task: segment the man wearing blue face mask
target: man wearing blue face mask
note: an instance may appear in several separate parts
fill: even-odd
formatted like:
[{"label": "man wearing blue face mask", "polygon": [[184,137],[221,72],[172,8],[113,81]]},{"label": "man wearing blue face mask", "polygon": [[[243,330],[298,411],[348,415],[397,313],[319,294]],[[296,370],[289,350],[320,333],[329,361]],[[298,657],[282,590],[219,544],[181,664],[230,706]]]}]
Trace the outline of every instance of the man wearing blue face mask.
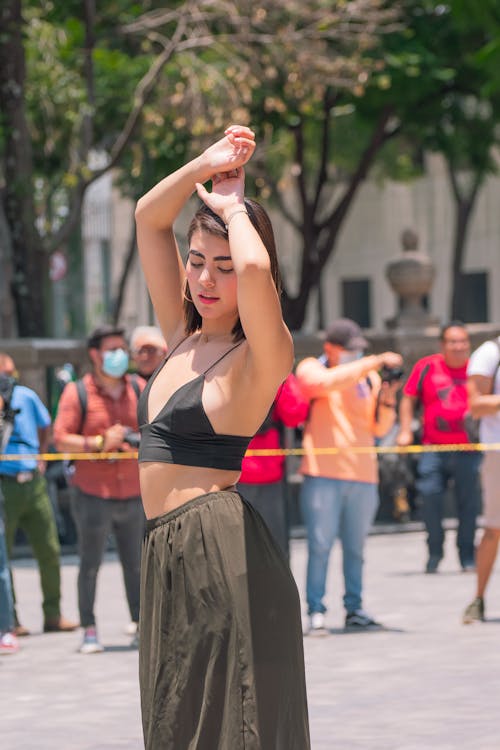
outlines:
[{"label": "man wearing blue face mask", "polygon": [[[136,460],[94,461],[77,461],[73,482],[77,490],[72,501],[72,509],[78,533],[80,564],[78,583],[80,621],[84,634],[80,652],[86,655],[104,650],[97,636],[94,606],[97,576],[109,534],[114,533],[123,570],[126,592],[132,623],[137,623],[139,614],[140,550],[144,520],[139,487],[138,469]],[[57,449],[66,452],[99,453],[131,451],[137,447],[132,436],[137,433],[137,398],[144,385],[142,379],[127,375],[129,360],[128,347],[122,328],[105,325],[94,330],[88,340],[88,350],[93,369],[77,383],[69,383],[62,393],[54,426],[54,437]]]},{"label": "man wearing blue face mask", "polygon": [[[327,331],[322,356],[318,359],[310,357],[299,363],[296,374],[303,392],[312,401],[303,437],[304,456],[300,467],[304,478],[301,490],[301,505],[308,536],[307,597],[310,635],[326,635],[324,598],[330,553],[336,538],[340,540],[343,553],[345,627],[349,630],[365,630],[380,625],[362,609],[362,580],[364,543],[378,506],[378,471],[376,454],[370,450],[355,452],[353,448],[369,448],[374,445],[374,439],[385,434],[394,425],[397,383],[382,382],[378,370],[384,367],[401,368],[402,356],[393,352],[364,356],[368,343],[355,321],[343,318],[334,321]],[[338,453],[327,454],[320,450],[334,447],[340,449]]]}]

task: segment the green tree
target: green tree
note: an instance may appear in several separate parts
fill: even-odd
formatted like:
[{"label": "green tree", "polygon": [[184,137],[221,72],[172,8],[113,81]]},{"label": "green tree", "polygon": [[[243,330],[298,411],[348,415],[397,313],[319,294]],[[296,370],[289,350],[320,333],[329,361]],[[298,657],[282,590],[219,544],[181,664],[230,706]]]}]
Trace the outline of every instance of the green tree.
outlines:
[{"label": "green tree", "polygon": [[[326,3],[320,1],[307,3],[262,0],[248,11],[246,3],[234,3],[235,18],[227,15],[217,20],[217,44],[201,54],[186,54],[176,59],[179,79],[174,93],[164,92],[165,110],[183,105],[175,121],[176,131],[188,127],[191,135],[191,146],[196,150],[230,121],[250,123],[258,132],[261,145],[249,169],[262,198],[273,201],[301,238],[300,289],[293,297],[285,284],[283,299],[285,316],[292,329],[301,328],[311,290],[315,288],[357,191],[385,140],[392,135],[391,121],[392,105],[386,101],[381,103],[375,125],[360,127],[356,138],[345,124],[346,113],[354,111],[356,97],[361,96],[370,77],[384,66],[383,59],[372,54],[380,36],[400,27],[394,2],[389,10],[378,0]],[[171,15],[167,12],[153,17],[147,14],[136,22],[134,29],[170,36]],[[247,26],[242,35],[243,44],[235,49],[231,30],[234,23],[246,20]],[[349,148],[349,155],[341,159],[335,151],[336,134]],[[295,189],[297,210],[288,204],[286,196],[290,185]],[[335,183],[341,193],[333,208],[331,198]]]},{"label": "green tree", "polygon": [[[69,242],[80,224],[83,199],[88,186],[106,172],[116,167],[132,144],[143,122],[144,109],[166,65],[176,53],[210,46],[214,39],[200,10],[201,4],[192,0],[171,3],[168,12],[171,32],[167,38],[151,32],[143,36],[134,33],[133,22],[145,10],[154,15],[164,11],[160,3],[148,0],[140,6],[124,0],[114,0],[97,9],[94,0],[69,0],[64,4],[15,0],[4,0],[0,8],[0,167],[1,233],[6,239],[7,274],[14,302],[19,336],[41,336],[46,332],[43,288],[49,254]],[[92,167],[92,154],[105,154],[105,166]],[[226,4],[221,0],[206,5],[221,9]]]},{"label": "green tree", "polygon": [[[500,48],[500,17],[497,4],[488,0],[479,6],[474,5],[478,13],[464,15],[473,8],[467,0],[453,0],[447,5],[432,1],[422,3],[411,0],[404,7],[407,24],[408,43],[403,55],[397,38],[386,39],[387,67],[385,73],[395,80],[405,55],[412,61],[415,89],[421,89],[423,94],[418,107],[411,107],[401,114],[401,134],[413,147],[412,157],[427,150],[439,153],[444,157],[455,208],[450,272],[452,281],[449,314],[451,318],[461,318],[464,314],[463,268],[470,224],[480,191],[488,175],[498,171],[493,151],[499,142],[500,90],[497,70],[490,65]],[[439,90],[428,86],[432,78],[439,83]]]},{"label": "green tree", "polygon": [[464,61],[456,94],[453,99],[444,103],[444,112],[436,124],[436,145],[446,158],[450,183],[455,203],[455,221],[452,263],[452,293],[450,303],[450,318],[463,318],[464,307],[463,265],[467,244],[469,226],[480,190],[489,175],[498,173],[498,162],[493,153],[500,143],[500,15],[500,7],[495,0],[487,0],[473,8],[469,0],[453,0],[449,8],[452,34],[459,37]]},{"label": "green tree", "polygon": [[[4,0],[1,11],[0,60],[0,164],[3,231],[10,245],[11,289],[15,305],[18,333],[22,336],[45,335],[44,293],[48,254],[67,241],[79,223],[84,192],[91,182],[118,163],[131,135],[143,101],[147,96],[163,60],[131,48],[119,50],[106,17],[97,17],[92,0],[82,3],[68,2],[63,10],[50,2],[32,4],[18,0]],[[107,95],[108,106],[101,107],[100,90],[96,83],[96,67],[109,68],[114,64],[122,74],[122,82],[117,74],[114,81],[122,88],[111,88]],[[89,158],[92,152],[100,150],[106,145],[109,156],[106,167],[95,170],[90,169]],[[113,137],[113,142],[106,144],[103,126],[106,117],[107,132]],[[112,4],[116,11],[125,6],[125,2]],[[128,119],[123,117],[124,101],[129,112]],[[134,106],[129,106],[134,95]]]},{"label": "green tree", "polygon": [[[146,117],[155,114],[154,108],[145,108],[160,80],[165,99],[175,104],[175,113],[190,112],[191,147],[211,133],[207,123],[217,124],[222,114],[208,118],[195,112],[200,100],[212,93],[191,74],[198,69],[196,50],[206,50],[205,61],[212,72],[218,71],[218,88],[224,88],[224,72],[229,67],[249,69],[245,51],[252,50],[251,62],[258,58],[257,50],[266,48],[283,49],[282,61],[304,48],[331,69],[325,52],[333,38],[343,50],[367,47],[382,19],[393,15],[383,10],[382,0],[359,0],[355,3],[326,3],[316,0],[308,5],[290,0],[285,7],[276,0],[264,0],[256,5],[245,0],[227,3],[223,0],[172,2],[167,9],[151,0],[139,6],[126,0],[114,0],[98,8],[93,0],[70,0],[62,6],[46,0],[36,3],[18,0],[5,0],[1,7],[0,64],[0,94],[2,105],[0,132],[2,231],[9,239],[12,291],[20,336],[43,335],[45,331],[43,290],[48,254],[68,242],[80,222],[83,198],[89,185],[107,171],[116,167],[131,150],[140,161],[141,145],[135,138],[138,133],[148,142],[152,128]],[[239,116],[250,105],[250,87],[240,78],[241,88],[232,87],[232,101],[241,103],[233,109]],[[344,54],[336,67],[352,77],[359,54],[350,61]],[[92,169],[91,154],[96,152],[107,154],[106,166]],[[162,74],[175,55],[180,75],[171,66],[172,81]],[[173,119],[162,116],[163,134]],[[187,76],[190,84],[180,91]],[[182,147],[174,152],[180,160]],[[180,88],[170,88],[176,80]]]},{"label": "green tree", "polygon": [[[486,176],[496,169],[492,151],[498,140],[498,73],[491,68],[491,58],[498,42],[498,25],[492,29],[490,15],[469,25],[456,15],[453,1],[447,6],[433,0],[404,0],[399,6],[398,27],[378,36],[378,45],[365,50],[364,66],[357,69],[357,78],[307,78],[311,69],[298,55],[296,68],[280,68],[274,59],[264,56],[260,87],[253,103],[255,112],[262,108],[267,114],[263,135],[268,147],[261,164],[260,179],[301,239],[300,278],[297,296],[284,295],[288,323],[296,329],[302,325],[311,290],[316,288],[326,263],[335,251],[340,231],[360,185],[370,171],[405,179],[422,171],[424,150],[439,151],[445,157],[456,207],[452,262],[453,291],[450,309],[452,317],[460,315],[462,269],[469,223],[477,196]],[[293,200],[286,202],[284,187],[293,191]]]}]

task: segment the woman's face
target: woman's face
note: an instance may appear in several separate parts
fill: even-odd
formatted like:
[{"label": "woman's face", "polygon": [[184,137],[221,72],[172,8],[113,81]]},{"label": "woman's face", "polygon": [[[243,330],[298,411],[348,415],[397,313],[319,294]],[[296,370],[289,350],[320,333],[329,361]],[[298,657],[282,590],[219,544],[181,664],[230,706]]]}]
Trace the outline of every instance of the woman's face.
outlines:
[{"label": "woman's face", "polygon": [[229,244],[226,240],[202,231],[198,230],[192,234],[186,268],[186,272],[190,293],[197,310],[204,319],[211,320],[226,318],[231,322],[236,322],[238,316],[237,301],[237,281],[230,254]]}]

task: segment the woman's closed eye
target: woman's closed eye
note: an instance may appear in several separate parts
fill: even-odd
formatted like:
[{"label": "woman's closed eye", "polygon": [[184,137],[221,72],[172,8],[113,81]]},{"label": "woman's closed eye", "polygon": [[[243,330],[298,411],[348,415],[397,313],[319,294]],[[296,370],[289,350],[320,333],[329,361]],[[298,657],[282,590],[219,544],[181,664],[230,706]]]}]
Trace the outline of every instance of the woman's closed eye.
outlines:
[{"label": "woman's closed eye", "polygon": [[[218,267],[217,265],[216,270],[224,274],[228,274],[233,272],[235,270],[231,267]],[[194,262],[190,258],[190,263],[191,267],[195,269],[199,269],[204,267],[204,263],[202,262]]]}]

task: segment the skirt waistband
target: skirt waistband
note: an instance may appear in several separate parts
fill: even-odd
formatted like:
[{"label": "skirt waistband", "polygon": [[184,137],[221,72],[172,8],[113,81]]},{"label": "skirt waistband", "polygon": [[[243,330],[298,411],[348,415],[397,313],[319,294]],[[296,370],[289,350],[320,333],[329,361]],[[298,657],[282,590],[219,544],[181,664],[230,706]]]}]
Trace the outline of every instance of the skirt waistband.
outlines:
[{"label": "skirt waistband", "polygon": [[183,514],[218,497],[237,496],[238,498],[242,497],[236,489],[230,488],[223,490],[219,490],[204,494],[187,501],[173,510],[150,519],[146,519],[145,532],[146,534],[158,527],[166,524]]}]

